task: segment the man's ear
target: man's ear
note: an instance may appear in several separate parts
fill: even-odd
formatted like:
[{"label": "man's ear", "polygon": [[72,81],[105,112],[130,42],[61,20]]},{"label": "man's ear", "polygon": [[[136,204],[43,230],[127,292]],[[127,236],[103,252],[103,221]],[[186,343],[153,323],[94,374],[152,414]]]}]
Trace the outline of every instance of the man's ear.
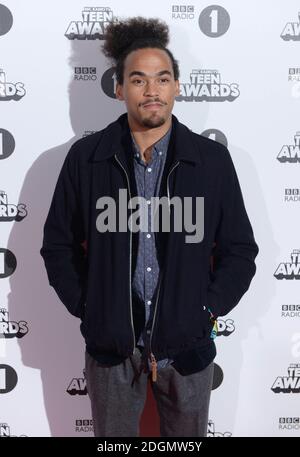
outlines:
[{"label": "man's ear", "polygon": [[120,100],[124,100],[123,93],[123,86],[121,84],[117,83],[116,86],[116,98]]},{"label": "man's ear", "polygon": [[179,80],[175,80],[175,87],[176,85],[175,92],[175,96],[179,96],[180,94],[180,85]]}]

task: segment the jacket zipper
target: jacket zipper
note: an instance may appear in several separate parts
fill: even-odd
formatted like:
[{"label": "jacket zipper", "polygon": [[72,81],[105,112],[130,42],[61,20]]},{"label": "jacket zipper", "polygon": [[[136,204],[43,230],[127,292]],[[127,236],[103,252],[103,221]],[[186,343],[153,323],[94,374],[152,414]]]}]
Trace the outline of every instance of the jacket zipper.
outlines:
[{"label": "jacket zipper", "polygon": [[[156,314],[159,295],[161,284],[162,276],[162,272],[160,276],[158,291],[157,294],[155,307],[150,337],[150,345],[149,343],[150,349],[150,358],[152,370],[152,381],[156,383],[157,377],[157,362],[154,354],[151,348],[151,344],[153,331],[154,323]],[[178,160],[173,166],[169,172],[167,178],[167,192],[169,207],[170,209],[170,201],[169,182],[169,177],[172,171],[178,166],[179,162]]]},{"label": "jacket zipper", "polygon": [[[135,340],[135,336],[133,320],[132,301],[131,279],[132,257],[132,231],[130,226],[130,250],[129,271],[129,285],[130,303],[131,323],[132,327],[133,339],[134,342],[132,355],[134,355],[136,342]],[[119,164],[123,170],[126,176],[127,181],[130,200],[131,200],[131,196],[130,185],[128,175],[125,169],[122,164],[119,160],[116,154],[114,154],[114,156],[116,160]],[[132,217],[131,219],[131,225],[132,223]]]}]

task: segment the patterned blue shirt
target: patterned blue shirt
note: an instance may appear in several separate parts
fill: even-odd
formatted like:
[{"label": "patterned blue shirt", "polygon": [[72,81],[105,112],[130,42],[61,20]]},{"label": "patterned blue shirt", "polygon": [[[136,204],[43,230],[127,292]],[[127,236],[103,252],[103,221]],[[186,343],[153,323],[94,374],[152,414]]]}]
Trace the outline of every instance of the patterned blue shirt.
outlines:
[{"label": "patterned blue shirt", "polygon": [[[137,195],[143,197],[147,200],[148,206],[148,228],[147,232],[139,230],[139,244],[136,267],[133,277],[133,281],[132,286],[145,306],[145,326],[136,345],[144,347],[149,344],[151,329],[153,318],[153,297],[158,280],[159,274],[159,267],[156,250],[154,232],[151,231],[151,198],[159,195],[160,184],[166,159],[172,126],[170,126],[168,132],[157,142],[153,145],[150,161],[146,164],[143,160],[140,153],[139,148],[131,132],[131,135],[134,147],[134,170],[137,188]],[[173,359],[166,358],[157,362],[157,370],[164,367],[173,362]],[[151,370],[151,363],[148,358],[148,366],[150,372]]]}]

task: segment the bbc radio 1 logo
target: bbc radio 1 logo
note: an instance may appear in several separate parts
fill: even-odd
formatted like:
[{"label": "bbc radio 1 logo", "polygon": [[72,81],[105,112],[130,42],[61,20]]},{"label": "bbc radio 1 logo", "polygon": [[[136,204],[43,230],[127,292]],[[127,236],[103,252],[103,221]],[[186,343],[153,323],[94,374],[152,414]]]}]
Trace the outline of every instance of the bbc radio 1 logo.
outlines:
[{"label": "bbc radio 1 logo", "polygon": [[15,141],[13,135],[8,131],[4,129],[0,128],[0,160],[8,158],[14,151],[15,147]]},{"label": "bbc radio 1 logo", "polygon": [[278,155],[277,156],[277,160],[281,163],[295,163],[300,162],[300,131],[297,131],[294,136],[294,144],[289,145],[287,144],[283,145]]},{"label": "bbc radio 1 logo", "polygon": [[288,318],[300,317],[300,304],[285,304],[281,306],[281,317]]},{"label": "bbc radio 1 logo", "polygon": [[213,38],[217,38],[223,35],[228,31],[230,24],[230,16],[227,10],[223,7],[219,5],[210,5],[202,10],[199,16],[198,23],[199,27],[203,34],[209,37]]},{"label": "bbc radio 1 logo", "polygon": [[0,248],[0,279],[9,277],[13,274],[17,266],[17,261],[15,256],[11,250],[3,248]]},{"label": "bbc radio 1 logo", "polygon": [[[198,25],[202,33],[211,38],[215,38],[219,37],[223,35],[228,31],[230,24],[230,16],[227,10],[223,7],[219,5],[211,5],[204,8],[201,12],[198,19]],[[195,18],[195,9],[194,5],[171,5],[172,10],[171,19],[176,20],[191,20]]]},{"label": "bbc radio 1 logo", "polygon": [[96,81],[97,79],[97,71],[96,67],[75,67],[74,70],[74,80],[77,81],[85,81],[83,82],[92,81]]},{"label": "bbc radio 1 logo", "polygon": [[[6,423],[0,423],[0,437],[16,437],[16,435],[12,435],[10,430],[10,426]],[[25,437],[28,436],[23,434],[19,436],[21,437]]]},{"label": "bbc radio 1 logo", "polygon": [[226,100],[231,102],[238,98],[240,94],[238,83],[223,83],[221,79],[221,75],[219,71],[206,69],[194,69],[190,74],[190,81],[188,82],[180,83],[180,95],[176,97],[176,101],[184,101],[188,102],[199,101],[222,102]]},{"label": "bbc radio 1 logo", "polygon": [[2,4],[0,4],[0,36],[4,35],[9,32],[13,24],[13,16],[11,12],[8,8],[8,7]]},{"label": "bbc radio 1 logo", "polygon": [[292,40],[295,41],[299,41],[300,39],[300,12],[298,12],[298,22],[289,22],[285,25],[283,30],[280,36],[283,40],[288,41]]},{"label": "bbc radio 1 logo", "polygon": [[275,393],[300,393],[300,364],[290,364],[287,370],[288,372],[288,376],[278,376],[272,385],[271,390]]},{"label": "bbc radio 1 logo", "polygon": [[7,222],[14,221],[20,222],[21,221],[26,217],[28,213],[27,212],[26,205],[22,203],[17,204],[17,205],[9,203],[8,202],[8,198],[6,192],[0,190],[0,222],[3,221]]},{"label": "bbc radio 1 logo", "polygon": [[217,432],[215,429],[215,425],[213,421],[211,420],[209,420],[208,423],[207,433],[207,437],[231,437],[232,435],[232,433],[230,432]]},{"label": "bbc radio 1 logo", "polygon": [[115,69],[114,67],[110,67],[110,68],[106,70],[103,74],[101,78],[101,88],[105,95],[106,95],[111,98],[116,99],[116,85],[117,83]]},{"label": "bbc radio 1 logo", "polygon": [[9,100],[19,101],[21,98],[25,96],[26,92],[24,87],[24,83],[20,82],[12,83],[14,82],[8,82],[7,79],[6,75],[3,69],[0,69],[0,101],[11,101]]},{"label": "bbc radio 1 logo", "polygon": [[291,202],[293,203],[300,202],[300,188],[285,188],[284,191],[284,202],[288,203]]},{"label": "bbc radio 1 logo", "polygon": [[228,145],[228,141],[226,135],[221,131],[217,129],[209,128],[211,129],[207,129],[200,134],[205,137],[220,143],[224,145],[226,148]]},{"label": "bbc radio 1 logo", "polygon": [[83,432],[85,433],[94,431],[93,426],[93,420],[91,419],[76,419],[75,422],[75,432],[79,433]]},{"label": "bbc radio 1 logo", "polygon": [[18,377],[16,372],[13,367],[10,366],[5,364],[0,364],[0,394],[5,394],[11,392],[16,386],[18,381]]},{"label": "bbc radio 1 logo", "polygon": [[294,98],[299,98],[300,96],[300,67],[291,67],[289,68],[288,81],[292,83],[291,92],[291,96]]},{"label": "bbc radio 1 logo", "polygon": [[112,22],[116,22],[113,16],[113,11],[108,7],[85,7],[82,11],[82,21],[71,21],[64,35],[70,40],[76,40],[74,39],[83,40],[87,39],[90,40],[96,40],[94,39],[105,40],[105,31],[108,24]]},{"label": "bbc radio 1 logo", "polygon": [[172,5],[172,13],[171,18],[177,20],[177,19],[184,20],[189,20],[194,19],[195,15],[194,12],[194,5]]},{"label": "bbc radio 1 logo", "polygon": [[296,280],[300,279],[300,250],[298,249],[294,249],[291,254],[291,262],[281,262],[277,268],[274,274],[275,278],[279,280],[286,279],[293,280],[291,279],[296,279]]},{"label": "bbc radio 1 logo", "polygon": [[300,418],[298,417],[280,417],[278,421],[278,426],[279,430],[299,430],[300,428]]},{"label": "bbc radio 1 logo", "polygon": [[9,314],[8,310],[4,308],[0,309],[0,339],[3,337],[9,339],[16,337],[14,338],[21,338],[25,336],[28,332],[28,324],[26,321],[22,320],[18,322],[10,320],[9,318]]},{"label": "bbc radio 1 logo", "polygon": [[290,67],[288,73],[288,81],[291,82],[300,82],[300,67]]},{"label": "bbc radio 1 logo", "polygon": [[73,378],[68,386],[66,392],[73,396],[78,395],[82,396],[83,395],[87,395],[87,389],[85,375],[85,370],[83,370],[83,378]]}]

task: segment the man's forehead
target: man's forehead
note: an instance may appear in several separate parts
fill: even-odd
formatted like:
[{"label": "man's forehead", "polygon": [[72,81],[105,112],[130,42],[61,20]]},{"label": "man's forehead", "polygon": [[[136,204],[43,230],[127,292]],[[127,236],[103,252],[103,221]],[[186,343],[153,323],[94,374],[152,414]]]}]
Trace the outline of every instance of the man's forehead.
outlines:
[{"label": "man's forehead", "polygon": [[129,73],[128,77],[136,76],[153,77],[165,75],[173,76],[172,75],[171,71],[167,69],[164,69],[154,73],[147,73],[143,71],[137,70],[133,70]]},{"label": "man's forehead", "polygon": [[146,73],[146,69],[151,70],[147,72],[149,76],[153,76],[157,75],[152,70],[162,71],[172,71],[172,63],[170,58],[167,53],[163,50],[154,48],[145,48],[139,49],[130,52],[126,59],[125,64],[125,69],[129,74],[133,71],[140,71]]}]

